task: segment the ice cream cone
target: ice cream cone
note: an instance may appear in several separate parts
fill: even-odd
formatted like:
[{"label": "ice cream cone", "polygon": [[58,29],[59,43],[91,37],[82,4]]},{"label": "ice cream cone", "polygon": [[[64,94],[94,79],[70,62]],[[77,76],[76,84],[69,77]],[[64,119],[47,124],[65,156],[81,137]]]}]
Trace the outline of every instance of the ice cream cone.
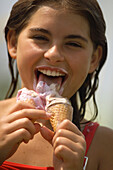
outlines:
[{"label": "ice cream cone", "polygon": [[50,121],[54,131],[56,131],[56,129],[61,122],[65,119],[68,119],[72,121],[73,109],[71,105],[69,100],[61,96],[56,92],[55,94],[55,90],[51,90],[44,93],[38,93],[32,90],[28,90],[27,88],[22,88],[24,89],[20,89],[17,94],[17,102],[20,101],[24,102],[29,103],[35,106],[36,109],[42,109],[48,112],[52,113],[52,115],[50,119]]},{"label": "ice cream cone", "polygon": [[71,105],[62,103],[59,103],[51,105],[48,107],[48,112],[50,112],[54,115],[50,118],[50,122],[52,126],[54,131],[56,131],[56,129],[61,122],[65,119],[68,119],[72,121],[72,118],[73,110]]}]

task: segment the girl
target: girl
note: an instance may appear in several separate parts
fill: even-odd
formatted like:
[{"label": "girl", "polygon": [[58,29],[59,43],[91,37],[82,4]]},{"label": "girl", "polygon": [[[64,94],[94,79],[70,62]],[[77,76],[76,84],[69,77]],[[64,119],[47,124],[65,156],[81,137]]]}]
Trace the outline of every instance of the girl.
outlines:
[{"label": "girl", "polygon": [[[9,63],[12,79],[11,85],[6,97],[8,100],[0,101],[0,159],[1,169],[44,169],[67,170],[81,170],[86,167],[87,170],[113,170],[113,163],[112,159],[113,155],[113,131],[105,127],[101,127],[96,123],[90,122],[95,119],[98,112],[95,97],[95,92],[98,86],[98,76],[102,67],[106,61],[107,51],[107,44],[105,34],[105,22],[100,8],[96,0],[55,0],[18,0],[16,4],[13,7],[9,19],[5,28],[5,36],[7,44]],[[49,85],[53,83],[60,84],[60,90],[63,89],[62,94],[63,97],[67,97],[71,102],[74,109],[73,116],[73,122],[65,120],[59,125],[55,133],[53,133],[49,120],[51,115],[43,110],[38,110],[31,104],[20,102],[16,103],[16,97],[12,97],[15,91],[18,80],[18,72],[22,82],[22,88],[25,87],[31,90],[35,90],[36,86],[40,79],[44,81]],[[86,103],[92,96],[95,109],[94,117],[88,122],[84,118],[86,111]],[[38,122],[42,120],[43,124],[41,127]],[[15,70],[14,65],[16,61],[17,67]]]}]

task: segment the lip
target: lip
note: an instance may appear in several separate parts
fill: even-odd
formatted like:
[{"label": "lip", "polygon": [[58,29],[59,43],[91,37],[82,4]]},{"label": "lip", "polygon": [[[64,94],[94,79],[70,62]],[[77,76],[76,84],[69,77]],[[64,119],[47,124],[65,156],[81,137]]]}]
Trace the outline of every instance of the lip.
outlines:
[{"label": "lip", "polygon": [[[54,72],[56,72],[62,75],[59,76],[62,77],[62,81],[60,89],[60,91],[62,91],[61,88],[62,89],[68,77],[68,73],[65,69],[56,67],[41,65],[43,66],[37,66],[34,71],[34,73],[36,78],[37,84],[38,82],[38,76],[36,75],[40,74],[40,70],[44,70]],[[56,75],[55,77],[57,77]]]}]

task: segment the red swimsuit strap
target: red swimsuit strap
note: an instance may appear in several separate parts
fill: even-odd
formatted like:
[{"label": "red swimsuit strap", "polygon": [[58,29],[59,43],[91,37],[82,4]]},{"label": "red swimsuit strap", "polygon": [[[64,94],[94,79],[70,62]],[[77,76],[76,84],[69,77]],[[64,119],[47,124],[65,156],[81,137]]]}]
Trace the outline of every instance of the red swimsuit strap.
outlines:
[{"label": "red swimsuit strap", "polygon": [[39,167],[35,166],[27,165],[16,163],[5,161],[4,162],[2,165],[1,167],[0,165],[0,170],[54,170],[54,168],[52,167]]},{"label": "red swimsuit strap", "polygon": [[85,137],[86,143],[86,151],[85,155],[87,155],[88,150],[91,144],[94,137],[96,131],[99,125],[99,124],[95,122],[91,122],[87,124],[86,123],[85,129],[84,127],[83,133]]}]

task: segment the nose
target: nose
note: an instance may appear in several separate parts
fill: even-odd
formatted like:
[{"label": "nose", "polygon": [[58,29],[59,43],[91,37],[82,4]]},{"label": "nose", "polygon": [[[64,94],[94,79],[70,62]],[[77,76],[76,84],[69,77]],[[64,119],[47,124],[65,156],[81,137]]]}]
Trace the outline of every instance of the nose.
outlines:
[{"label": "nose", "polygon": [[44,55],[44,56],[47,60],[53,64],[64,61],[64,57],[63,54],[60,53],[62,53],[60,49],[59,49],[57,45],[53,45],[52,47],[47,50],[46,51]]}]

